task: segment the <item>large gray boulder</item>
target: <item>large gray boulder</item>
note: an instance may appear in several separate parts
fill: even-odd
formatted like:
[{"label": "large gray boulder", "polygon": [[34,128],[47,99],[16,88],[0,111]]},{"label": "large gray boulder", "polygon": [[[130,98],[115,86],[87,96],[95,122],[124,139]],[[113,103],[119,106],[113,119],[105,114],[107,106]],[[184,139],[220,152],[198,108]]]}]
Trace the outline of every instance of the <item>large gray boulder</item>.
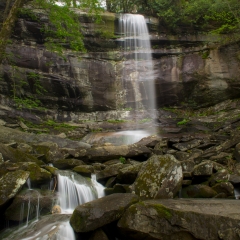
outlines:
[{"label": "large gray boulder", "polygon": [[1,185],[0,186],[0,207],[15,196],[21,189],[22,187],[25,183],[29,176],[29,172],[20,170],[12,172],[10,172],[4,175],[0,180]]},{"label": "large gray boulder", "polygon": [[137,178],[132,186],[133,191],[143,199],[147,199],[148,198],[152,199],[159,198],[173,198],[181,188],[183,177],[181,163],[175,159],[173,155],[166,154],[168,155],[154,155],[148,159],[146,163],[143,164],[141,169],[138,174]]},{"label": "large gray boulder", "polygon": [[127,208],[138,201],[138,197],[134,194],[126,193],[117,193],[95,200],[91,202],[80,205],[75,209],[70,220],[71,225],[76,232],[89,232],[115,221],[119,219],[123,214]]},{"label": "large gray boulder", "polygon": [[150,200],[139,203],[133,205],[127,210],[119,221],[118,226],[128,239],[133,239],[140,240],[144,239],[179,240],[194,240],[198,239],[211,240],[221,239],[228,240],[239,239],[239,231],[235,231],[239,229],[240,213],[240,202],[235,200],[189,200],[171,200]]}]

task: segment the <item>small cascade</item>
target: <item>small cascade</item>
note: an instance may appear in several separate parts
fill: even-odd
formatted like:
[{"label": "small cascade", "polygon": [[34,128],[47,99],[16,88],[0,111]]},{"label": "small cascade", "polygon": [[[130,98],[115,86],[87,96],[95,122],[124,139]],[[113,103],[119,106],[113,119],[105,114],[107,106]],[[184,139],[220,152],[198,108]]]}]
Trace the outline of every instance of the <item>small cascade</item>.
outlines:
[{"label": "small cascade", "polygon": [[31,181],[29,177],[26,182],[28,188],[25,193],[24,196],[24,201],[21,205],[20,215],[20,219],[23,219],[19,222],[19,226],[21,227],[24,225],[25,227],[28,226],[30,220],[34,219],[34,221],[38,221],[40,214],[40,193],[36,190],[31,188]]},{"label": "small cascade", "polygon": [[[60,206],[63,214],[57,214],[47,215],[43,217],[39,218],[39,200],[33,204],[30,196],[26,202],[22,204],[22,216],[26,211],[26,207],[28,215],[26,222],[21,228],[10,229],[6,229],[6,233],[4,231],[1,239],[8,240],[23,240],[46,239],[51,234],[55,234],[54,239],[61,240],[76,240],[75,235],[73,230],[69,223],[69,219],[70,215],[77,206],[81,204],[85,203],[104,196],[104,188],[101,184],[96,181],[96,176],[92,174],[92,179],[84,177],[76,173],[69,171],[64,171],[58,170],[58,203]],[[30,216],[32,212],[36,212],[35,218],[30,217]],[[28,193],[37,191],[33,189],[28,189]],[[27,185],[30,186],[30,180]],[[30,218],[34,220],[30,221]],[[25,196],[28,197],[28,194]]]},{"label": "small cascade", "polygon": [[145,21],[144,16],[137,14],[121,14],[119,18],[119,22],[120,34],[125,37],[120,39],[123,43],[125,54],[124,56],[126,60],[125,61],[123,71],[123,83],[126,85],[124,89],[128,89],[128,92],[126,93],[127,101],[131,105],[128,107],[133,107],[134,109],[139,110],[143,109],[148,110],[155,109],[155,98],[154,79],[151,47],[149,34],[147,26]]},{"label": "small cascade", "polygon": [[97,198],[101,198],[105,196],[105,194],[103,185],[101,185],[101,184],[97,182],[96,177],[96,175],[94,174],[92,174],[92,183],[94,186],[97,192]]},{"label": "small cascade", "polygon": [[80,175],[73,172],[67,171],[59,171],[58,176],[58,186],[59,200],[59,204],[63,213],[72,213],[75,208],[79,205],[93,200],[104,196],[103,186],[102,186],[98,183],[94,177],[91,182],[91,179],[89,179],[85,178]]}]

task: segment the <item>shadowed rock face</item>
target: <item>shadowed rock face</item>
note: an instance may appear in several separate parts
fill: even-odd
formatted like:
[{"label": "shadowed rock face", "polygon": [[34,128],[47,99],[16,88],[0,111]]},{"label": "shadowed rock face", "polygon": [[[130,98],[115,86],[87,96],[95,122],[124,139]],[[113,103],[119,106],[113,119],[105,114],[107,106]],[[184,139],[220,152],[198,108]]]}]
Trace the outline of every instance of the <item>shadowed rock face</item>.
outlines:
[{"label": "shadowed rock face", "polygon": [[[117,32],[115,15],[111,14],[103,16],[104,23],[96,27],[86,16],[79,13],[81,23],[84,28],[85,41],[88,54],[74,53],[69,50],[64,53],[64,59],[46,50],[44,46],[44,40],[39,23],[27,19],[19,18],[13,36],[13,43],[8,46],[8,52],[13,54],[13,61],[6,61],[0,70],[3,80],[0,84],[0,95],[9,97],[13,95],[13,90],[21,94],[22,99],[31,95],[40,100],[45,108],[72,111],[97,111],[116,110],[135,105],[136,99],[132,99],[129,93],[136,91],[134,83],[130,76],[134,75],[134,61],[132,52],[125,53],[119,48],[123,43],[117,39],[103,37],[99,32],[107,28],[112,35]],[[177,105],[183,103],[194,107],[199,106],[207,106],[229,98],[239,97],[239,87],[240,63],[238,59],[239,46],[237,44],[214,49],[217,40],[209,36],[193,35],[169,36],[152,30],[152,45],[154,49],[152,53],[154,69],[154,79],[157,107],[168,105]],[[138,74],[142,78],[139,89],[138,98],[144,105],[152,97],[147,95],[147,85],[143,82],[148,80],[149,76],[146,72],[144,60],[140,60]],[[32,73],[38,74],[38,79],[41,85],[46,91],[43,95],[37,94],[35,84],[37,80],[31,77]],[[15,90],[13,85],[20,80],[26,83],[22,85],[18,84]]]}]

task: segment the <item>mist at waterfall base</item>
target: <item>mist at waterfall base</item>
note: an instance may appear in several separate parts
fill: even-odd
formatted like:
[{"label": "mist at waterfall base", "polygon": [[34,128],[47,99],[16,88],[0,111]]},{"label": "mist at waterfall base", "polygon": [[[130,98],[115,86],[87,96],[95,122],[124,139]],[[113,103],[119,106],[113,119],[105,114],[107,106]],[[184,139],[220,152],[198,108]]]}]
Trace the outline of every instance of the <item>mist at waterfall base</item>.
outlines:
[{"label": "mist at waterfall base", "polygon": [[[38,209],[36,209],[37,217],[36,217],[30,221],[27,216],[27,221],[18,227],[16,228],[10,228],[6,230],[6,232],[1,239],[23,240],[46,239],[50,235],[55,235],[54,239],[61,240],[75,240],[75,235],[73,230],[69,223],[69,219],[72,213],[77,206],[104,196],[104,188],[101,184],[96,181],[96,176],[93,174],[91,179],[82,176],[74,172],[68,171],[59,170],[57,176],[58,187],[57,198],[57,202],[53,203],[53,205],[59,205],[61,210],[61,214],[52,214],[47,216],[39,217],[40,214],[39,205],[38,203]],[[31,200],[29,197],[29,201],[27,205],[28,213],[32,207]],[[29,191],[37,191],[37,190],[29,188]],[[28,188],[31,185],[28,179]]]}]

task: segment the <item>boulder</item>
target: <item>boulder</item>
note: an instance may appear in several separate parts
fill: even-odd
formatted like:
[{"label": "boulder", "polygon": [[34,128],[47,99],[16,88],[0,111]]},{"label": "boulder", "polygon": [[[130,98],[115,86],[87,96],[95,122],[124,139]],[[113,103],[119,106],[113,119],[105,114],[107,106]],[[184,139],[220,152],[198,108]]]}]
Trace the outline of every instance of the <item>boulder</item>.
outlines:
[{"label": "boulder", "polygon": [[119,193],[117,194],[113,194],[78,206],[74,211],[70,220],[70,223],[76,232],[86,232],[93,231],[105,225],[115,221],[119,219],[127,208],[138,201],[138,197],[134,194],[126,193]]},{"label": "boulder", "polygon": [[[240,213],[240,202],[235,200],[225,200],[225,201],[216,199],[212,200],[192,200],[188,199],[174,200],[167,200],[159,199],[145,201],[135,204],[128,208],[118,223],[121,233],[125,235],[126,239],[134,239],[139,240],[148,239],[171,240],[185,240],[205,239],[210,240],[223,239],[227,240],[231,239],[239,239],[239,235],[235,238],[237,229],[239,229]],[[229,234],[233,231],[234,235]]]},{"label": "boulder", "polygon": [[0,187],[0,207],[12,198],[20,191],[22,187],[25,183],[28,178],[30,173],[25,171],[19,170],[18,171],[10,172],[6,174],[1,178],[0,179],[1,184]]},{"label": "boulder", "polygon": [[24,189],[16,195],[12,204],[7,209],[5,212],[5,216],[7,220],[18,221],[20,222],[27,219],[28,218],[29,220],[37,216],[40,212],[41,210],[41,214],[47,214],[51,211],[53,202],[57,200],[55,194],[48,190],[44,190]]},{"label": "boulder", "polygon": [[184,160],[180,162],[182,163],[181,164],[183,172],[192,172],[194,169],[195,164],[194,161],[190,160]]},{"label": "boulder", "polygon": [[96,174],[96,177],[98,181],[104,181],[111,177],[117,176],[120,170],[120,169],[125,168],[130,165],[123,164],[121,163],[117,163],[117,164],[110,165],[105,168],[105,169],[101,171]]},{"label": "boulder", "polygon": [[85,163],[83,161],[76,159],[61,159],[54,161],[53,165],[55,165],[53,166],[59,169],[71,169],[75,167],[80,165],[84,165]]},{"label": "boulder", "polygon": [[233,185],[229,182],[222,182],[218,183],[211,188],[218,193],[225,193],[227,197],[228,196],[234,196],[234,189]]},{"label": "boulder", "polygon": [[37,185],[46,183],[50,182],[52,174],[48,171],[44,169],[39,167],[37,164],[29,162],[23,162],[25,163],[20,163],[18,164],[20,169],[26,171],[27,171],[30,173],[29,177],[31,182],[33,185]]},{"label": "boulder", "polygon": [[193,171],[193,175],[196,176],[210,176],[214,173],[212,172],[216,172],[225,168],[224,166],[215,162],[211,161],[203,161],[203,162],[195,166]]},{"label": "boulder", "polygon": [[154,155],[148,159],[142,166],[135,181],[132,186],[133,191],[143,199],[150,198],[173,198],[181,188],[183,177],[181,163],[175,159],[174,155]]},{"label": "boulder", "polygon": [[117,180],[119,183],[128,184],[133,184],[142,166],[142,164],[140,163],[138,164],[137,164],[125,167],[119,170],[119,172],[117,176]]},{"label": "boulder", "polygon": [[229,156],[231,158],[232,158],[231,154],[223,152],[221,152],[217,155],[213,155],[215,156],[210,157],[210,160],[221,164],[227,165]]},{"label": "boulder", "polygon": [[227,182],[229,180],[230,176],[229,172],[225,169],[221,169],[223,170],[220,170],[216,173],[211,175],[210,179],[208,180],[209,184],[210,187],[211,185],[211,187],[218,183],[223,182]]},{"label": "boulder", "polygon": [[90,240],[109,240],[109,239],[105,233],[102,229],[98,229],[94,231],[91,235],[89,239]]},{"label": "boulder", "polygon": [[240,143],[239,143],[235,146],[234,155],[235,159],[239,162],[240,162]]},{"label": "boulder", "polygon": [[182,151],[186,151],[195,147],[199,146],[201,144],[201,140],[195,139],[194,140],[187,142],[173,144],[172,146],[178,150]]},{"label": "boulder", "polygon": [[71,151],[69,152],[74,158],[78,158],[84,160],[94,161],[103,162],[105,161],[122,157],[128,158],[135,157],[145,157],[145,158],[151,154],[151,153],[150,149],[145,146],[134,144],[130,145],[112,146],[92,147],[94,148],[84,149],[80,149],[75,151]]},{"label": "boulder", "polygon": [[151,136],[145,137],[141,139],[141,140],[136,143],[136,144],[145,146],[149,147],[154,148],[156,144],[158,144],[160,142],[162,144],[166,142],[167,141],[155,135],[153,135]]},{"label": "boulder", "polygon": [[59,149],[58,145],[56,143],[50,142],[39,142],[41,143],[36,143],[32,145],[33,149],[34,152],[38,154],[44,154],[45,158],[44,161],[47,163],[51,163],[55,160],[63,158],[63,156]]},{"label": "boulder", "polygon": [[91,177],[91,174],[94,173],[94,169],[93,166],[89,165],[79,165],[75,167],[74,166],[73,171],[74,171],[78,173],[83,176],[90,177]]},{"label": "boulder", "polygon": [[0,143],[0,153],[1,153],[4,160],[6,161],[8,160],[13,163],[24,162],[33,162],[38,164],[39,165],[44,165],[44,162],[40,160],[39,160],[35,157],[34,156],[27,153],[18,149],[15,149],[11,147],[5,146],[5,145]]},{"label": "boulder", "polygon": [[230,181],[235,187],[235,185],[238,186],[240,185],[240,176],[238,175],[232,174],[234,175],[230,175],[229,179],[229,183]]},{"label": "boulder", "polygon": [[211,198],[217,195],[217,192],[215,191],[210,187],[206,185],[200,184],[196,185],[191,185],[187,187],[182,188],[181,195],[182,198]]}]

